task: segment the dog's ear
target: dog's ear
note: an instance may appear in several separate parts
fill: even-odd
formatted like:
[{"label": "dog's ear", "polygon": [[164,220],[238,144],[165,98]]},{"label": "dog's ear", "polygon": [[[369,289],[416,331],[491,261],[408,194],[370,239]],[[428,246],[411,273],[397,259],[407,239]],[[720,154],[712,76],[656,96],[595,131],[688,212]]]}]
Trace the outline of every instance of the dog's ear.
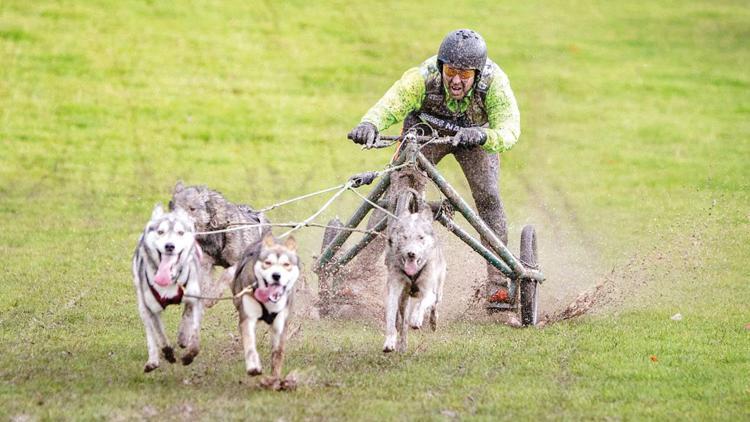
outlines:
[{"label": "dog's ear", "polygon": [[284,243],[284,246],[291,251],[296,251],[297,243],[295,239],[291,236],[288,236]]},{"label": "dog's ear", "polygon": [[269,233],[265,235],[262,241],[264,246],[269,248],[275,245],[275,240],[273,234],[269,232]]},{"label": "dog's ear", "polygon": [[183,181],[179,180],[178,180],[175,185],[173,189],[173,195],[178,193],[184,190],[184,186]]},{"label": "dog's ear", "polygon": [[156,204],[152,212],[151,220],[152,219],[153,220],[158,218],[164,215],[164,211],[162,206],[160,203]]}]

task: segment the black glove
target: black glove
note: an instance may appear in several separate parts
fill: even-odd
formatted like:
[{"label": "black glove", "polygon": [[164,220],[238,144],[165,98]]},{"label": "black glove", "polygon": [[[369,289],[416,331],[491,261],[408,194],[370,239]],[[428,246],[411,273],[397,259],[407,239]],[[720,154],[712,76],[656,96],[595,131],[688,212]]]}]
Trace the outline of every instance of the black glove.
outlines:
[{"label": "black glove", "polygon": [[453,146],[471,147],[479,145],[483,145],[486,141],[487,137],[485,132],[480,128],[474,127],[469,128],[462,128],[453,138],[452,142]]},{"label": "black glove", "polygon": [[372,144],[376,139],[378,135],[378,131],[374,124],[367,122],[362,122],[357,126],[348,134],[348,138],[351,139],[354,143],[363,145],[368,144]]}]

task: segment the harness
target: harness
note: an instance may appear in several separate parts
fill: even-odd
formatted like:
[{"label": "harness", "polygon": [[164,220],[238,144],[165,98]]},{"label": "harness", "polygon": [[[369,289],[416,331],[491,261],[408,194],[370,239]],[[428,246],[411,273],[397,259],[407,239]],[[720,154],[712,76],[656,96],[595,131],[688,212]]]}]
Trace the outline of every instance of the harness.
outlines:
[{"label": "harness", "polygon": [[258,320],[262,320],[268,324],[271,325],[274,321],[278,314],[278,312],[276,312],[272,313],[268,311],[263,303],[259,302],[258,302],[261,306],[262,310],[262,314],[258,319]]},{"label": "harness", "polygon": [[[184,295],[184,286],[178,282],[176,283],[178,288],[176,295],[168,298],[161,295],[155,288],[152,283],[151,279],[146,272],[145,267],[143,270],[143,275],[150,290],[154,298],[160,305],[164,310],[168,305],[175,304],[180,304]],[[185,278],[186,283],[190,278],[190,273],[191,269],[188,265],[187,270],[187,275]],[[182,276],[182,272],[186,269],[184,267],[183,270],[178,277],[178,279]]]},{"label": "harness", "polygon": [[422,73],[425,83],[425,96],[420,108],[409,114],[405,120],[405,127],[410,127],[421,122],[425,123],[438,130],[440,136],[453,135],[463,128],[470,127],[484,127],[489,123],[485,105],[488,90],[494,78],[495,64],[488,58],[484,68],[479,75],[473,87],[474,91],[466,110],[462,112],[453,112],[446,106],[446,94],[443,84],[441,71],[438,67],[436,58],[434,57],[422,64]]},{"label": "harness", "polygon": [[424,265],[414,276],[411,276],[407,274],[402,269],[402,273],[409,279],[411,283],[410,286],[409,295],[413,297],[419,292],[419,288],[416,284],[416,281],[419,277],[424,269]]},{"label": "harness", "polygon": [[149,281],[148,285],[152,294],[164,310],[169,304],[180,304],[182,300],[183,294],[184,294],[182,285],[178,285],[178,294],[170,298],[166,298],[160,295]]},{"label": "harness", "polygon": [[253,294],[250,294],[253,298],[260,306],[262,310],[262,315],[258,317],[258,320],[262,320],[268,324],[268,325],[272,325],[278,314],[278,312],[269,312],[264,303],[258,300],[254,295],[254,291],[258,288],[258,284],[257,279],[251,287]]}]

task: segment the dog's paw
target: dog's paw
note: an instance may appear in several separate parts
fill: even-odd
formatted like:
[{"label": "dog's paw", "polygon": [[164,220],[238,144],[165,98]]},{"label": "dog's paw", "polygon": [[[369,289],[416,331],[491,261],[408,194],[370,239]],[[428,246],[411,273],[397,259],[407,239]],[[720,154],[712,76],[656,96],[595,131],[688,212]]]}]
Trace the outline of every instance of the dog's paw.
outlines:
[{"label": "dog's paw", "polygon": [[417,330],[421,329],[423,322],[423,318],[419,317],[412,317],[409,323],[410,328],[416,330]]},{"label": "dog's paw", "polygon": [[394,335],[392,336],[387,336],[383,346],[383,352],[386,353],[392,352],[395,350],[396,346],[396,336]]},{"label": "dog's paw", "polygon": [[163,348],[162,347],[162,352],[163,356],[167,361],[171,363],[175,363],[176,361],[173,348],[171,347],[167,346]]},{"label": "dog's paw", "polygon": [[183,356],[182,356],[181,360],[182,364],[186,366],[191,364],[197,354],[198,353],[188,353]]},{"label": "dog's paw", "polygon": [[144,373],[148,373],[158,368],[159,367],[159,363],[151,362],[147,362],[145,366],[144,367]]},{"label": "dog's paw", "polygon": [[276,377],[266,377],[260,381],[260,384],[263,388],[271,390],[278,391],[282,389],[282,380]]},{"label": "dog's paw", "polygon": [[250,368],[246,371],[249,376],[257,376],[262,374],[262,369],[260,368]]}]

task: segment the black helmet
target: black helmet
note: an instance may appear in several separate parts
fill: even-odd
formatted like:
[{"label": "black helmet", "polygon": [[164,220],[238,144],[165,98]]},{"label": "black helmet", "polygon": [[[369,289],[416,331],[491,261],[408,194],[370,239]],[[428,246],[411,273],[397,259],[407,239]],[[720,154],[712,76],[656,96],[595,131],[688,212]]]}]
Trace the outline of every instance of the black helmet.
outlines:
[{"label": "black helmet", "polygon": [[464,69],[474,69],[481,73],[487,59],[487,48],[484,39],[475,31],[468,29],[460,29],[449,33],[444,39],[440,46],[437,58],[439,67],[442,69],[442,64],[447,64],[453,67]]}]

